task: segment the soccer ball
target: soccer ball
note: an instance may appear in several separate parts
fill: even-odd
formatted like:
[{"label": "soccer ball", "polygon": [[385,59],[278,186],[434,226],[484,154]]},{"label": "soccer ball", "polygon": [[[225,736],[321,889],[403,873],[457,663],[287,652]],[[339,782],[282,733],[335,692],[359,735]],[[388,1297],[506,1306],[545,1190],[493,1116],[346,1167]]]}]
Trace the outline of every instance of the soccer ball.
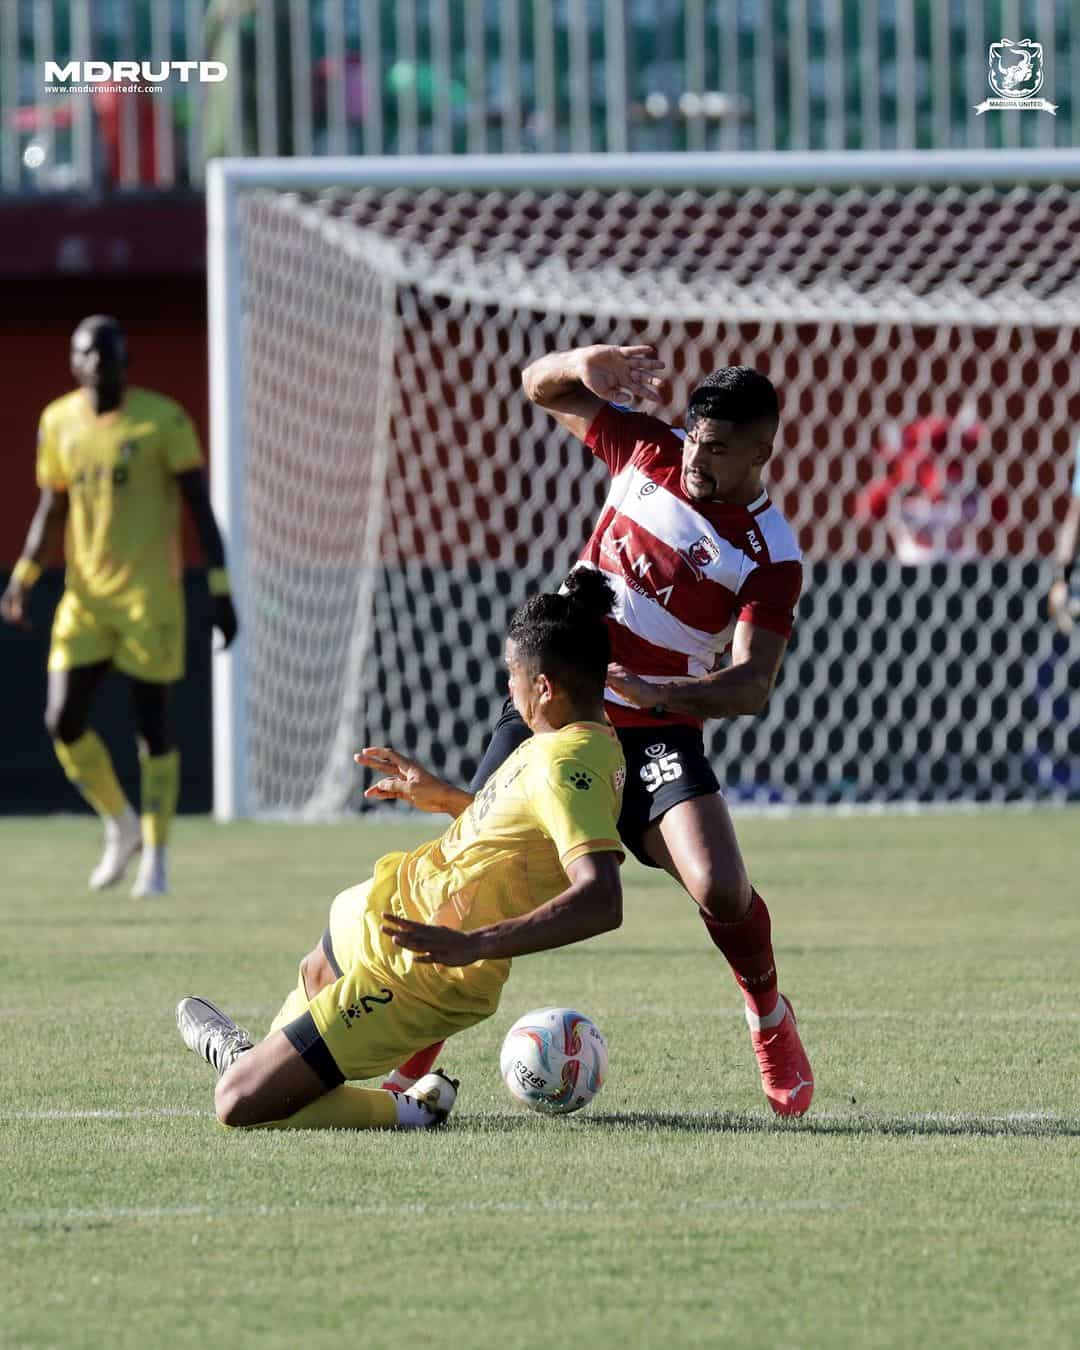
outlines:
[{"label": "soccer ball", "polygon": [[587,1105],[602,1087],[607,1073],[608,1055],[604,1037],[590,1019],[572,1009],[552,1007],[529,1012],[516,1021],[505,1037],[500,1056],[500,1070],[504,1081],[513,1098],[541,1114],[569,1114]]}]

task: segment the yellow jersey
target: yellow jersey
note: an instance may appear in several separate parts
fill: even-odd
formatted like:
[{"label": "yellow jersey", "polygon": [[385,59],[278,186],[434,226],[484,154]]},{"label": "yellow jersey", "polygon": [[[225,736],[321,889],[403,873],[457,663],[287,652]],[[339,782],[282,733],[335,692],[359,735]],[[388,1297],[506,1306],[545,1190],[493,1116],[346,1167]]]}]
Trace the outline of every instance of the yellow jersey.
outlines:
[{"label": "yellow jersey", "polygon": [[70,499],[66,543],[67,587],[85,601],[105,600],[126,604],[153,599],[164,590],[176,590],[182,573],[179,496],[175,475],[203,465],[203,458],[196,431],[189,417],[175,401],[144,389],[129,386],[119,409],[97,416],[80,388],[46,405],[39,422],[36,478],[40,487],[65,491]]},{"label": "yellow jersey", "polygon": [[414,962],[414,954],[381,932],[380,914],[385,910],[415,921],[469,931],[531,912],[567,888],[566,867],[589,852],[623,852],[617,829],[626,767],[620,743],[610,725],[591,723],[573,723],[555,732],[536,735],[522,744],[495,772],[471,804],[439,838],[407,853],[388,854],[377,863],[373,880],[348,901],[352,916],[338,915],[352,930],[347,957],[382,971],[439,1005],[451,1001],[495,1006],[510,969],[510,959],[483,960],[466,967],[443,967]]}]

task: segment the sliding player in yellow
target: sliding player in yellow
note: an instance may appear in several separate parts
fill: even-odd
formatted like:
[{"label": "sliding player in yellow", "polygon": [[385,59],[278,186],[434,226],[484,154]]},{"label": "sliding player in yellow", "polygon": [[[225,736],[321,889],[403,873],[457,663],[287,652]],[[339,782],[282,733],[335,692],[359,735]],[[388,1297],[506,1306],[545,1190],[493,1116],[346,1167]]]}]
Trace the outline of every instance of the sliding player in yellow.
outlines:
[{"label": "sliding player in yellow", "polygon": [[535,734],[502,764],[475,798],[444,783],[390,749],[368,749],[356,759],[387,773],[366,795],[401,798],[422,809],[458,816],[441,837],[408,853],[389,853],[376,863],[371,879],[336,896],[323,939],[300,963],[300,978],[263,1041],[253,1046],[246,1032],[206,999],[187,997],[178,1004],[177,1019],[184,1042],[219,1071],[215,1109],[224,1125],[290,1128],[429,1126],[444,1118],[455,1101],[457,1083],[436,1070],[405,1091],[345,1086],[347,1079],[378,1079],[417,1051],[494,1014],[513,957],[574,943],[620,926],[622,851],[616,828],[625,770],[619,742],[603,716],[603,691],[610,652],[605,622],[614,594],[599,572],[575,571],[563,594],[535,596],[511,620],[505,650],[512,701]]},{"label": "sliding player in yellow", "polygon": [[[197,434],[185,412],[169,398],[126,384],[127,350],[124,333],[115,319],[98,314],[81,321],[72,337],[70,366],[79,388],[47,405],[40,419],[37,460],[40,499],[21,555],[0,603],[0,617],[26,627],[27,595],[63,538],[67,564],[64,593],[54,616],[48,662],[47,726],[63,770],[105,822],[105,850],[89,881],[95,890],[116,884],[140,847],[143,855],[132,895],[153,897],[167,892],[166,844],[178,796],[180,765],[171,718],[171,689],[184,673],[185,633],[179,507],[182,496],[191,511],[207,557],[215,623],[228,647],[237,631],[220,535],[210,506]],[[141,762],[141,826],[116,777],[107,748],[89,725],[90,704],[103,677],[112,667],[130,677]]]}]

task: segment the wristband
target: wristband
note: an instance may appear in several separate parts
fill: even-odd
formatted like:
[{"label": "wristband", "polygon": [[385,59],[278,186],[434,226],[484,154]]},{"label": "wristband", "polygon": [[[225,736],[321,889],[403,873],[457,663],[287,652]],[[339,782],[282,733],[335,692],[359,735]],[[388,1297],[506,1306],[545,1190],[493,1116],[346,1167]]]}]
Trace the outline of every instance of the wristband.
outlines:
[{"label": "wristband", "polygon": [[229,596],[231,592],[228,570],[224,567],[209,568],[207,575],[208,585],[210,595],[216,597]]},{"label": "wristband", "polygon": [[11,579],[23,588],[27,590],[31,589],[40,577],[42,569],[39,563],[31,558],[23,556],[18,559],[12,571]]}]

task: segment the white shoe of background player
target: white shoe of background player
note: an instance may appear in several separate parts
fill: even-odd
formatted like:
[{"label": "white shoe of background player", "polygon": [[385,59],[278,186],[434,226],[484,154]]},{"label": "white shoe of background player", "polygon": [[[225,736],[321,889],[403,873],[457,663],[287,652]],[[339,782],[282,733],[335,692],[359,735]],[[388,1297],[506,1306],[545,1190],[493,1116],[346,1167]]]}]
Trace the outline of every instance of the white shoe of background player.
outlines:
[{"label": "white shoe of background player", "polygon": [[167,862],[167,851],[165,846],[144,846],[137,876],[131,892],[132,898],[146,898],[166,895],[168,891]]},{"label": "white shoe of background player", "polygon": [[141,831],[139,819],[129,804],[121,816],[106,818],[104,825],[105,845],[101,859],[89,878],[90,890],[101,890],[114,885],[121,880],[131,860],[141,847]]}]

